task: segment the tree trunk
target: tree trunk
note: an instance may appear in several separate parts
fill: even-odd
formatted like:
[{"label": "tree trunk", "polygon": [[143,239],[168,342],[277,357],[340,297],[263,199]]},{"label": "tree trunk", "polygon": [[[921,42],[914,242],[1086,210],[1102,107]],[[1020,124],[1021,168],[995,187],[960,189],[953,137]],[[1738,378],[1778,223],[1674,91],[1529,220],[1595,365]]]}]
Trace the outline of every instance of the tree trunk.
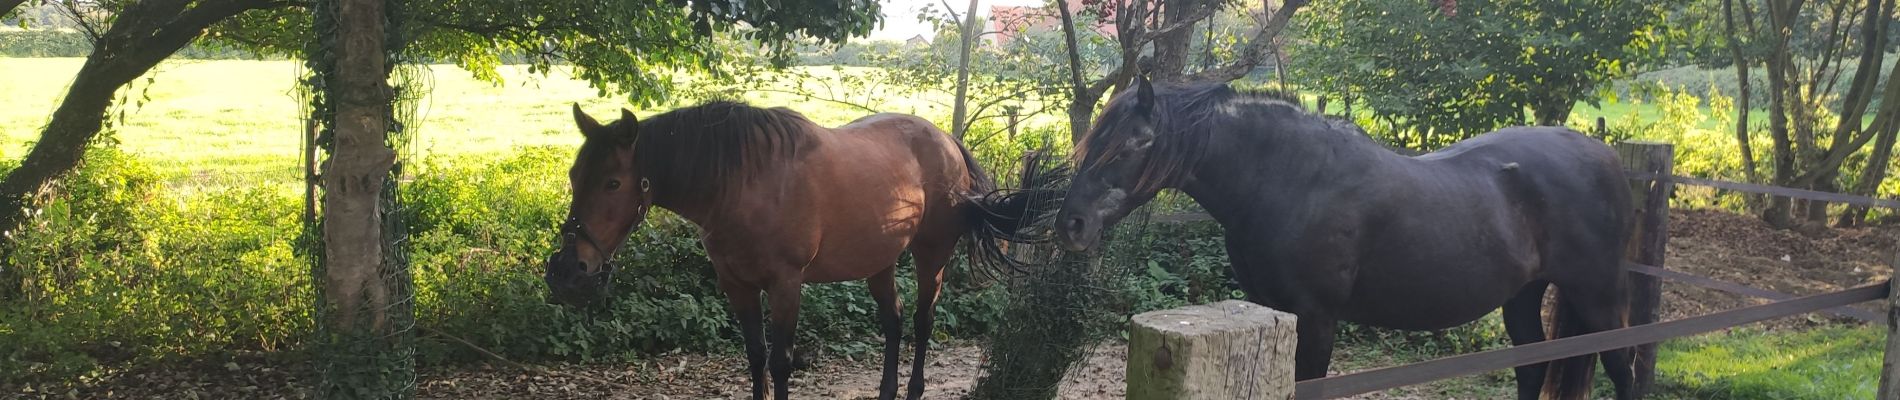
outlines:
[{"label": "tree trunk", "polygon": [[960,51],[956,92],[954,99],[952,129],[953,135],[960,140],[964,138],[969,124],[966,120],[967,112],[967,89],[969,85],[970,70],[969,65],[971,52],[978,33],[976,14],[978,7],[978,0],[970,0],[961,25],[960,44]]},{"label": "tree trunk", "polygon": [[1163,7],[1164,24],[1175,29],[1159,33],[1154,40],[1154,59],[1155,63],[1151,78],[1157,81],[1172,82],[1180,81],[1183,77],[1189,56],[1192,52],[1191,42],[1194,24],[1206,16],[1200,15],[1203,7],[1215,7],[1202,0],[1166,0],[1161,3]]},{"label": "tree trunk", "polygon": [[[1795,155],[1789,129],[1789,111],[1796,107],[1789,103],[1798,100],[1789,98],[1791,57],[1789,42],[1791,34],[1789,26],[1794,15],[1786,0],[1770,0],[1767,7],[1773,43],[1773,50],[1767,62],[1770,90],[1770,131],[1773,142],[1773,185],[1788,186],[1794,181]],[[1769,206],[1763,211],[1763,218],[1770,226],[1780,229],[1793,228],[1796,222],[1790,213],[1792,204],[1788,197],[1775,196],[1771,198]]]},{"label": "tree trunk", "polygon": [[[1067,112],[1071,126],[1072,143],[1078,143],[1086,135],[1090,125],[1094,105],[1098,100],[1099,93],[1094,91],[1082,78],[1082,65],[1080,61],[1076,30],[1071,11],[1066,0],[1055,1],[1059,12],[1068,60],[1071,89],[1073,98]],[[1124,30],[1123,35],[1129,34]]]},{"label": "tree trunk", "polygon": [[[1863,46],[1857,70],[1846,97],[1829,147],[1824,150],[1816,148],[1803,155],[1810,156],[1812,162],[1807,164],[1808,170],[1796,178],[1795,187],[1810,187],[1828,176],[1839,176],[1839,170],[1849,156],[1857,152],[1875,137],[1876,131],[1863,128],[1864,117],[1879,85],[1880,77],[1878,69],[1884,55],[1886,29],[1885,16],[1890,15],[1894,9],[1894,3],[1884,3],[1880,0],[1868,0],[1865,20],[1874,22],[1863,22]],[[1884,91],[1887,99],[1900,98],[1900,93],[1889,78]],[[1890,78],[1900,73],[1900,63],[1887,73]]]},{"label": "tree trunk", "polygon": [[[1749,127],[1749,119],[1752,108],[1751,100],[1750,71],[1751,64],[1746,61],[1736,29],[1734,18],[1733,0],[1723,0],[1724,24],[1727,43],[1738,80],[1735,135],[1741,159],[1741,168],[1748,183],[1761,183],[1756,169]],[[1758,210],[1761,205],[1760,196],[1753,194],[1744,194],[1747,207],[1752,210]]]},{"label": "tree trunk", "polygon": [[406,346],[409,334],[404,308],[405,276],[385,268],[393,248],[386,247],[384,192],[395,154],[386,144],[393,92],[387,82],[389,70],[385,43],[387,15],[384,0],[341,0],[319,3],[320,14],[327,4],[335,6],[334,41],[329,41],[334,57],[324,86],[334,111],[332,122],[334,144],[323,174],[324,191],[322,220],[323,250],[319,313],[322,352],[329,355],[320,359],[319,396],[325,398],[367,398],[406,397],[414,359]]},{"label": "tree trunk", "polygon": [[1261,26],[1255,30],[1246,46],[1237,51],[1236,60],[1225,65],[1201,71],[1182,79],[1186,81],[1231,81],[1246,75],[1270,54],[1277,53],[1279,34],[1290,24],[1292,16],[1296,15],[1299,10],[1308,4],[1310,0],[1284,0],[1282,6],[1259,22]]},{"label": "tree trunk", "polygon": [[130,4],[118,13],[117,19],[95,42],[93,51],[76,76],[64,99],[21,164],[0,180],[0,232],[10,233],[19,228],[26,218],[25,209],[32,197],[77,166],[88,144],[101,130],[113,97],[118,90],[194,40],[205,29],[215,23],[249,10],[276,7],[284,4],[253,0],[212,0],[195,2],[184,0],[147,0]]},{"label": "tree trunk", "polygon": [[1555,96],[1546,100],[1534,108],[1537,125],[1544,126],[1561,126],[1565,124],[1575,104],[1575,100],[1571,99],[1557,98]]},{"label": "tree trunk", "polygon": [[[1875,196],[1881,182],[1886,178],[1887,172],[1892,160],[1893,147],[1896,141],[1896,133],[1900,133],[1900,123],[1890,123],[1878,127],[1878,138],[1867,166],[1863,170],[1859,181],[1852,190],[1852,194],[1863,196]],[[1859,225],[1865,218],[1870,209],[1863,206],[1853,206],[1841,216],[1839,225],[1846,227]]]},{"label": "tree trunk", "polygon": [[384,78],[386,61],[383,51],[383,4],[381,0],[343,0],[338,2],[339,16],[337,27],[338,45],[335,80],[330,83],[336,104],[334,127],[335,148],[325,171],[324,227],[327,300],[338,312],[331,325],[346,331],[359,329],[380,330],[384,328],[381,315],[356,316],[356,312],[379,309],[388,302],[376,273],[381,264],[381,217],[377,198],[394,160],[394,152],[384,145],[390,90]]}]

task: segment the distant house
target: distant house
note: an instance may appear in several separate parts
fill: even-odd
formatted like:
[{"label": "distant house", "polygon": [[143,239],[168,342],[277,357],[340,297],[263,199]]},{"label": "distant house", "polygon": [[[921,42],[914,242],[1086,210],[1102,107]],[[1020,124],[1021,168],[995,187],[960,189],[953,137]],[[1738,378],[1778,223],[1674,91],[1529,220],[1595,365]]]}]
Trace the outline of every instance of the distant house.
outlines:
[{"label": "distant house", "polygon": [[924,47],[928,46],[930,42],[928,38],[921,34],[918,34],[906,40],[904,44],[908,47]]},{"label": "distant house", "polygon": [[[995,33],[984,37],[991,45],[1007,43],[1030,31],[1055,30],[1060,28],[1059,10],[1052,8],[1020,6],[991,6],[987,30]],[[1103,23],[1092,27],[1096,32],[1104,36],[1112,38],[1116,36],[1117,28],[1111,23]],[[1064,0],[1068,5],[1072,13],[1079,13],[1084,7],[1082,0]]]}]

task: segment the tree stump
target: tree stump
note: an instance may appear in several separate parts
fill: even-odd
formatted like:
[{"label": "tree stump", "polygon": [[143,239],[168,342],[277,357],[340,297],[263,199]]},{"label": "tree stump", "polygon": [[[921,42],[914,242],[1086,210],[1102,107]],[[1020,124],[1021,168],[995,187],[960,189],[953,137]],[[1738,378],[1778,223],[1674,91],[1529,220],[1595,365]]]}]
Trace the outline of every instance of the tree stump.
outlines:
[{"label": "tree stump", "polygon": [[1127,369],[1127,399],[1207,399],[1234,400],[1291,399],[1294,393],[1294,356],[1296,340],[1296,319],[1294,315],[1239,300],[1230,300],[1217,303],[1144,313],[1132,318]]}]

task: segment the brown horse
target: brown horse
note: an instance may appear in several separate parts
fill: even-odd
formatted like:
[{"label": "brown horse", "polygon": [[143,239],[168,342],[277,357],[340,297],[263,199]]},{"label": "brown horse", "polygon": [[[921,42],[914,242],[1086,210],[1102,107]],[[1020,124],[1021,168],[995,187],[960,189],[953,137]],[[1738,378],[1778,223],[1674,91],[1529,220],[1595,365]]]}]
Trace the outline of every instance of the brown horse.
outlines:
[{"label": "brown horse", "polygon": [[[777,399],[787,399],[792,345],[803,284],[868,279],[885,339],[881,400],[896,397],[898,356],[902,334],[894,265],[903,251],[910,250],[916,264],[915,356],[907,397],[919,398],[924,390],[923,366],[944,271],[962,237],[969,236],[973,260],[1008,264],[998,240],[1033,241],[1028,228],[1059,201],[1058,189],[1000,192],[964,146],[924,119],[908,115],[876,114],[833,129],[818,126],[792,110],[721,101],[667,112],[641,121],[624,109],[620,120],[604,126],[575,107],[575,120],[586,138],[569,173],[573,196],[560,250],[548,259],[545,278],[555,302],[580,306],[600,301],[609,286],[610,258],[644,219],[650,205],[668,209],[699,226],[703,244],[741,328],[756,400],[765,394],[767,352],[760,303],[762,291],[772,312],[770,367]],[[1037,188],[1060,183],[1062,170],[1042,171],[1040,157],[1032,157],[1022,176],[1026,187]]]}]

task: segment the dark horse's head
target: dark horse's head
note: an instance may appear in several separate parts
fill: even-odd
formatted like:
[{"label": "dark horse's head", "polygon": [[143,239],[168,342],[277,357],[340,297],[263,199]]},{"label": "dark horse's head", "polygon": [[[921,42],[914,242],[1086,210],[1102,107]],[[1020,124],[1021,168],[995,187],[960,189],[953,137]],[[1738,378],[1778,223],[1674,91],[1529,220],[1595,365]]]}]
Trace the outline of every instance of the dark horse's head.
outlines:
[{"label": "dark horse's head", "polygon": [[[1057,240],[1068,250],[1081,251],[1093,248],[1106,230],[1137,208],[1153,199],[1161,189],[1178,185],[1189,167],[1187,163],[1198,155],[1202,146],[1200,135],[1169,134],[1179,128],[1174,119],[1193,118],[1196,113],[1184,108],[1191,105],[1156,97],[1156,90],[1146,77],[1137,75],[1132,93],[1125,91],[1113,98],[1086,135],[1076,139],[1077,172],[1073,178],[1063,206],[1057,217]],[[1199,92],[1226,87],[1219,85],[1173,90]]]},{"label": "dark horse's head", "polygon": [[560,228],[561,248],[546,261],[544,278],[551,292],[551,302],[573,306],[589,306],[604,299],[610,287],[611,259],[630,233],[643,222],[652,203],[652,184],[642,173],[635,159],[639,123],[631,112],[623,109],[621,119],[604,126],[586,114],[576,104],[573,113],[578,127],[586,138],[569,172],[572,201],[567,218]]}]

